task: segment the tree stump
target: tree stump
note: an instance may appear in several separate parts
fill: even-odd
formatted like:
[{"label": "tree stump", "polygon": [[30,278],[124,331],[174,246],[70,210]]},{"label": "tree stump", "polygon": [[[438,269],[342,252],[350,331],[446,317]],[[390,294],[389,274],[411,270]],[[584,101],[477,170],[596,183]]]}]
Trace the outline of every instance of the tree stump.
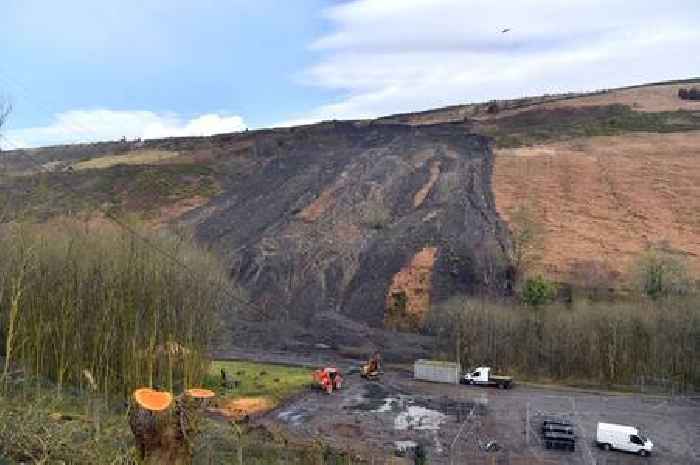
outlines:
[{"label": "tree stump", "polygon": [[169,392],[161,392],[148,388],[134,390],[129,417],[129,422],[141,460],[144,465],[192,465],[192,441],[196,433],[199,414],[209,399],[215,396],[213,392],[206,390],[189,390],[175,398]]}]

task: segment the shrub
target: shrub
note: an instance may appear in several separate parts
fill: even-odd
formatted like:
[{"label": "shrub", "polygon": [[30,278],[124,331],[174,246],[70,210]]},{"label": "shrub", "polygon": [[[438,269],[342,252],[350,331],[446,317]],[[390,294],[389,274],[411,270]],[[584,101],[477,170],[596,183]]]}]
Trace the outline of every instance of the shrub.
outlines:
[{"label": "shrub", "polygon": [[641,255],[637,261],[636,266],[637,284],[640,292],[650,298],[655,299],[672,295],[686,295],[692,291],[692,283],[686,263],[676,254],[669,250],[658,248],[652,248]]},{"label": "shrub", "polygon": [[700,297],[691,295],[653,301],[645,299],[638,302],[600,302],[580,301],[568,306],[556,304],[544,305],[535,312],[527,311],[512,303],[463,297],[456,297],[434,306],[429,317],[428,331],[436,337],[436,357],[454,357],[456,347],[464,364],[474,366],[488,365],[520,377],[604,384],[609,383],[635,384],[643,376],[667,378],[679,387],[700,387],[700,366],[697,362],[700,356]]},{"label": "shrub", "polygon": [[364,211],[364,224],[371,229],[380,230],[387,226],[391,221],[391,213],[389,209],[380,203],[372,202],[373,203],[368,203]]},{"label": "shrub", "polygon": [[555,298],[557,290],[556,285],[541,276],[526,279],[521,292],[521,301],[525,304],[531,306],[540,306],[549,303]]},{"label": "shrub", "polygon": [[[44,225],[18,225],[2,231],[0,245],[0,336],[9,362],[29,373],[54,381],[59,391],[65,386],[85,386],[86,377],[92,378],[97,390],[107,396],[124,396],[136,386],[159,385],[175,391],[199,381],[207,369],[207,352],[217,324],[217,315],[227,304],[227,279],[223,268],[213,257],[186,240],[170,235],[159,234],[134,226],[147,243],[108,223],[90,227],[66,221],[57,221]],[[169,257],[186,264],[186,268]]]}]

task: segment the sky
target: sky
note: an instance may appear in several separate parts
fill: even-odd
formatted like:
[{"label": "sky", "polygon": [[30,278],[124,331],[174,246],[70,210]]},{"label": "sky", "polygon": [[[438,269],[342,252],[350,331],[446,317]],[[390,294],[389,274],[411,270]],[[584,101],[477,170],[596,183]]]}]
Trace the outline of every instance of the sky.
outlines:
[{"label": "sky", "polygon": [[582,91],[700,76],[700,1],[694,0],[322,0],[64,0],[0,0],[0,94],[14,109],[1,136],[2,149],[88,141],[213,134],[334,119],[368,118],[462,103],[572,91]]}]

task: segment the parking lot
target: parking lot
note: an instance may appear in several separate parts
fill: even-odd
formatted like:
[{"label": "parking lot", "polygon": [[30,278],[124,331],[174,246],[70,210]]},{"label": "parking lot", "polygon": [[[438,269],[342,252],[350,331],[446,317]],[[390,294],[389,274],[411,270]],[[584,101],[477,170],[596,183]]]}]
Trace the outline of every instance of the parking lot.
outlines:
[{"label": "parking lot", "polygon": [[[421,444],[432,464],[551,464],[616,465],[644,464],[651,465],[697,465],[700,460],[700,400],[687,397],[648,396],[575,390],[535,388],[521,385],[509,390],[432,383],[413,380],[409,371],[395,371],[385,374],[380,382],[369,382],[356,375],[347,376],[347,383],[341,391],[328,395],[319,391],[310,391],[266,416],[262,421],[281,426],[293,435],[322,439],[338,447],[349,450],[361,458],[378,463],[394,460],[397,444]],[[651,458],[621,452],[600,450],[594,445],[596,425],[598,421],[637,426],[648,434],[655,447]],[[577,438],[576,451],[547,450],[542,442],[540,430],[544,415],[565,415],[574,422]]]}]

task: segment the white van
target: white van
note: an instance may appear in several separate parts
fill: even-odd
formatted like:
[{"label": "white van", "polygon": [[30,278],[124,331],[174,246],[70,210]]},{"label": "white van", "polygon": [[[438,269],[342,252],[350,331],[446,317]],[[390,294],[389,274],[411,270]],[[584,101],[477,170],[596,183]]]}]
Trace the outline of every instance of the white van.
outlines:
[{"label": "white van", "polygon": [[636,453],[642,456],[646,456],[650,454],[653,447],[653,443],[635,427],[606,423],[598,423],[597,430],[596,441],[597,445],[605,450],[614,449]]}]

